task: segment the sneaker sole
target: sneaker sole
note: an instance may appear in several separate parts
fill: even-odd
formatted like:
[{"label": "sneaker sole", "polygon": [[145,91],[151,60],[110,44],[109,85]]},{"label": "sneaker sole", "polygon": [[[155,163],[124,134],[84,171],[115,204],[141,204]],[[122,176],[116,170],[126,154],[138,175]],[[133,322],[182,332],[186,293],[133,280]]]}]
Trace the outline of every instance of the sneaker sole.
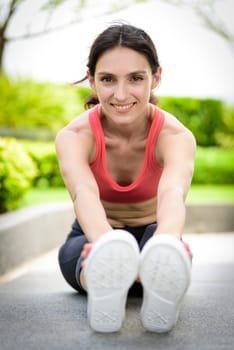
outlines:
[{"label": "sneaker sole", "polygon": [[142,251],[140,259],[140,277],[144,290],[143,302],[141,310],[141,318],[143,326],[149,331],[161,333],[170,331],[176,322],[178,317],[180,305],[190,283],[190,279],[191,263],[185,249],[179,240],[171,235],[163,234],[151,238],[146,244]]},{"label": "sneaker sole", "polygon": [[115,230],[106,234],[99,240],[95,243],[87,259],[84,270],[88,294],[88,317],[91,328],[96,331],[101,332],[115,332],[120,330],[125,317],[125,308],[128,290],[136,278],[138,273],[139,263],[139,249],[136,240],[129,234],[125,231],[121,230]]}]

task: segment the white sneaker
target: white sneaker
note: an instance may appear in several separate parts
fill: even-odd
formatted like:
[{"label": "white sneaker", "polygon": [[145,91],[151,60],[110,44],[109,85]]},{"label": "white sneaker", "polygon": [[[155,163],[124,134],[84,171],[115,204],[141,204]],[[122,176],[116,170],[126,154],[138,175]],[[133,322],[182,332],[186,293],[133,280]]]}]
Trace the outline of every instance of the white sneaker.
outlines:
[{"label": "white sneaker", "polygon": [[139,264],[139,249],[135,238],[127,232],[122,230],[113,230],[101,237],[94,245],[86,261],[84,271],[88,295],[88,317],[90,325],[95,331],[104,332],[115,332],[120,330],[125,317],[125,309],[127,296],[129,288],[132,285],[138,274]]},{"label": "white sneaker", "polygon": [[178,317],[180,306],[187,289],[190,283],[191,266],[191,262],[185,249],[180,240],[173,236],[168,234],[159,234],[151,238],[145,245],[142,251],[140,259],[140,278],[144,289],[143,300],[141,311],[141,318],[143,326],[149,331],[161,333],[170,331],[176,322]]}]

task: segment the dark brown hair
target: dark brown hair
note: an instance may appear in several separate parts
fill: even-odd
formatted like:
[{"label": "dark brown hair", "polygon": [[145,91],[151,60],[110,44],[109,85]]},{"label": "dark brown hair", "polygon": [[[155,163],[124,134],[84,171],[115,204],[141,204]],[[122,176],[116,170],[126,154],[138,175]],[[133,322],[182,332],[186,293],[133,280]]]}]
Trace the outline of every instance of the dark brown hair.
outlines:
[{"label": "dark brown hair", "polygon": [[[94,76],[95,72],[96,65],[98,60],[104,52],[111,49],[119,46],[129,48],[134,50],[144,55],[147,60],[148,61],[152,71],[152,74],[156,73],[159,66],[160,66],[156,49],[154,44],[149,35],[143,30],[134,26],[126,24],[114,24],[109,27],[100,34],[98,36],[93,43],[90,50],[87,66],[91,75]],[[98,97],[94,93],[86,98],[85,107],[89,108],[99,103]],[[158,99],[151,93],[150,102],[156,104]],[[86,80],[87,76],[82,79],[73,84],[78,84]]]}]

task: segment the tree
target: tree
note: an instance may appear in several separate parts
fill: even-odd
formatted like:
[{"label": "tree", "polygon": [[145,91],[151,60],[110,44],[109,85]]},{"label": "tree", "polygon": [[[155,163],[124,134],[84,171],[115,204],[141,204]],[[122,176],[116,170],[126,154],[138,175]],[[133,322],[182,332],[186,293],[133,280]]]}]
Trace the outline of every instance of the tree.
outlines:
[{"label": "tree", "polygon": [[[4,52],[7,44],[11,41],[19,39],[32,37],[36,35],[39,35],[39,33],[30,34],[28,33],[23,36],[21,36],[17,38],[11,38],[7,36],[7,31],[12,20],[19,9],[19,8],[25,0],[11,0],[7,2],[6,2],[0,6],[0,70],[2,70]],[[47,2],[42,9],[42,10],[49,9],[47,10],[52,10],[67,0],[53,0]]]},{"label": "tree", "polygon": [[[108,14],[119,11],[129,6],[135,2],[140,2],[145,0],[124,0],[120,2],[110,0],[107,4],[106,0],[100,4],[104,6],[97,6],[97,1],[93,0],[44,0],[43,5],[39,5],[38,15],[44,14],[44,21],[43,28],[37,31],[34,31],[29,28],[23,34],[13,37],[8,35],[8,30],[15,16],[19,11],[21,6],[29,0],[2,0],[3,4],[0,4],[0,71],[3,70],[3,56],[8,43],[18,40],[27,39],[32,39],[56,31],[61,30],[73,24],[80,22],[84,19],[88,9],[89,9],[88,16],[98,16]],[[74,10],[70,11],[70,20],[59,25],[54,23],[54,18],[58,10],[65,6],[69,6]]]},{"label": "tree", "polygon": [[[13,41],[25,39],[30,39],[47,34],[57,30],[61,30],[70,25],[80,22],[86,18],[85,16],[97,16],[110,14],[119,11],[136,3],[150,1],[148,0],[125,0],[119,1],[113,0],[98,2],[99,5],[105,5],[103,6],[97,6],[97,0],[44,0],[43,5],[38,9],[39,14],[44,14],[44,21],[43,28],[35,32],[29,29],[19,36],[11,37],[8,34],[8,30],[15,16],[19,11],[21,6],[29,0],[0,0],[3,4],[0,4],[0,71],[3,70],[3,56],[8,43]],[[227,20],[220,15],[219,6],[225,7],[232,0],[154,0],[156,6],[161,1],[178,6],[186,6],[192,9],[198,16],[206,27],[224,39],[229,45],[234,53],[234,32]],[[54,18],[58,10],[68,5],[74,9],[71,12],[70,20],[61,24],[54,24]]]},{"label": "tree", "polygon": [[234,54],[234,34],[233,19],[230,15],[230,21],[223,15],[221,9],[226,9],[225,13],[230,7],[230,12],[233,13],[234,5],[232,1],[228,0],[164,0],[164,1],[173,5],[180,6],[185,6],[192,9],[195,13],[200,19],[205,27],[212,31],[225,40],[230,47]]}]

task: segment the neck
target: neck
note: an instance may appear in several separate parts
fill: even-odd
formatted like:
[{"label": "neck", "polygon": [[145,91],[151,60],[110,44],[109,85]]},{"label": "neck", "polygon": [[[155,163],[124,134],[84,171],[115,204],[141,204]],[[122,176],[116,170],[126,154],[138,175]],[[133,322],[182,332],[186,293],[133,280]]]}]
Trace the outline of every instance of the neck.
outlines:
[{"label": "neck", "polygon": [[132,139],[140,138],[141,139],[147,137],[149,129],[151,124],[153,111],[151,105],[149,104],[145,112],[138,116],[139,117],[132,122],[128,124],[122,125],[118,125],[120,124],[116,123],[111,119],[105,116],[101,110],[100,114],[105,135],[108,136],[115,136],[129,140]]}]

